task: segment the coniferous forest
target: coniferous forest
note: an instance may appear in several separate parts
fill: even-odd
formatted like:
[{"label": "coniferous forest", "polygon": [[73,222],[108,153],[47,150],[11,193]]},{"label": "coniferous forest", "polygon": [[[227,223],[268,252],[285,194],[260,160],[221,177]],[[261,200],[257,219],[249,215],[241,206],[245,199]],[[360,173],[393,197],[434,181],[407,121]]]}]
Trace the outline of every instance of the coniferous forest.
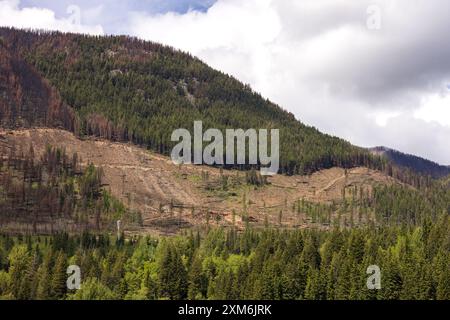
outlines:
[{"label": "coniferous forest", "polygon": [[[197,233],[190,233],[172,238],[139,237],[125,241],[105,235],[94,235],[87,233],[75,237],[63,233],[50,237],[38,236],[0,237],[0,298],[5,299],[217,299],[223,300],[256,299],[340,299],[384,299],[446,299],[450,299],[450,229],[449,216],[442,216],[434,223],[427,222],[414,228],[409,226],[373,228],[320,232],[314,230],[288,231],[270,229],[260,232],[249,230],[239,234],[233,230],[213,229],[203,236]],[[81,290],[68,290],[66,286],[66,267],[74,264],[81,267],[83,279]],[[368,265],[377,264],[382,270],[380,290],[368,290],[366,284]]]},{"label": "coniferous forest", "polygon": [[[0,129],[12,131],[25,128],[48,127],[68,130],[81,139],[96,137],[109,141],[130,143],[167,156],[174,145],[169,138],[175,128],[191,128],[195,120],[202,120],[208,128],[280,128],[280,174],[308,176],[323,169],[363,167],[382,173],[397,183],[375,185],[370,192],[355,185],[344,190],[341,201],[319,203],[300,200],[293,204],[292,212],[303,213],[317,225],[310,228],[283,228],[281,210],[278,224],[255,227],[247,221],[241,230],[233,224],[225,227],[207,223],[202,227],[187,229],[169,237],[124,232],[116,229],[118,220],[125,226],[142,225],[142,216],[113,196],[104,185],[102,168],[85,162],[76,154],[48,145],[44,153],[37,156],[32,146],[4,146],[0,139],[0,299],[129,300],[157,299],[228,300],[256,299],[271,300],[347,300],[450,299],[450,178],[438,179],[395,164],[389,158],[373,154],[342,139],[325,134],[296,120],[293,116],[235,79],[211,68],[195,57],[169,47],[124,36],[99,37],[38,31],[22,31],[1,27],[0,32]],[[246,170],[244,185],[263,189],[268,182],[255,173],[254,167],[242,165],[232,169]],[[81,289],[73,290],[67,287],[67,267],[80,266],[82,282]],[[368,266],[378,265],[381,271],[381,288],[373,290],[367,288]]]}]

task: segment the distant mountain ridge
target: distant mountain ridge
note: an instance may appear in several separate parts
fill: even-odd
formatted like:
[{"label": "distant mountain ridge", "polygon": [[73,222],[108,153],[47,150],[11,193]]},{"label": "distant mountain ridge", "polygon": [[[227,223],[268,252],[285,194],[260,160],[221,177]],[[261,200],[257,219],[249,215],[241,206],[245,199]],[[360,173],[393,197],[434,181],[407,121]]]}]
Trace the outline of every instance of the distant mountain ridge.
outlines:
[{"label": "distant mountain ridge", "polygon": [[409,154],[404,153],[390,148],[382,146],[379,146],[368,149],[375,155],[380,155],[384,156],[390,160],[397,165],[411,169],[415,171],[423,174],[432,176],[434,178],[441,178],[450,175],[450,166],[441,165],[437,163],[427,159],[417,156]]}]

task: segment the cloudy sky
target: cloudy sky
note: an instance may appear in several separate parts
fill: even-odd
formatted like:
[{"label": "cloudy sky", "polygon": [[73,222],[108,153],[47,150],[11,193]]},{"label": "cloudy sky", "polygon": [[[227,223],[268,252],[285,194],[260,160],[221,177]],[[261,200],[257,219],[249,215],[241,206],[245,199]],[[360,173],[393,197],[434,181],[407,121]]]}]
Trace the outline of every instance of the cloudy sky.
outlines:
[{"label": "cloudy sky", "polygon": [[342,137],[360,146],[372,146],[383,145],[425,157],[443,164],[450,164],[450,44],[448,40],[450,29],[450,0],[251,0],[135,0],[129,1],[101,0],[0,0],[0,25],[42,28],[96,34],[127,34],[171,45],[196,55],[213,67],[230,74],[250,85],[260,93],[296,115],[298,119],[325,132]]}]

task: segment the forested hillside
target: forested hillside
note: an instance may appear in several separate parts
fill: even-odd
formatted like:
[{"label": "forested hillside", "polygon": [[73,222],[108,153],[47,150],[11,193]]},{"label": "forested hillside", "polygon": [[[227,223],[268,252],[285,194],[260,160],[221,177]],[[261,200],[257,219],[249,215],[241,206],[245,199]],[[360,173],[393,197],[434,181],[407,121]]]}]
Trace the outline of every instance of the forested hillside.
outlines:
[{"label": "forested hillside", "polygon": [[[326,232],[310,230],[288,232],[271,229],[261,232],[254,232],[249,229],[240,234],[233,230],[213,229],[204,237],[194,233],[170,239],[135,238],[131,241],[113,239],[107,235],[95,236],[86,233],[81,236],[58,235],[52,238],[42,237],[18,237],[0,236],[0,299],[229,299],[309,299],[313,300],[372,299],[416,299],[420,300],[439,299],[450,299],[450,237],[448,216],[441,216],[433,225],[428,221],[418,227],[385,227]],[[83,280],[81,290],[68,290],[66,286],[66,267],[72,263],[81,267]],[[381,290],[367,290],[367,266],[376,264],[382,269]]]},{"label": "forested hillside", "polygon": [[4,42],[0,40],[0,126],[5,127],[14,128],[36,126],[43,126],[62,127],[72,131],[75,115],[72,109],[61,101],[57,91],[48,84],[46,80],[42,78],[36,70],[16,54],[8,49]]},{"label": "forested hillside", "polygon": [[[130,141],[168,155],[173,145],[169,138],[175,128],[192,128],[194,120],[203,120],[205,128],[256,128],[280,128],[281,172],[291,174],[298,173],[302,174],[333,166],[348,167],[362,165],[380,169],[384,167],[383,161],[362,148],[355,147],[344,140],[326,135],[297,121],[294,116],[257,94],[249,87],[229,76],[215,70],[188,54],[158,44],[127,37],[97,37],[49,32],[31,32],[0,28],[3,61],[10,56],[19,57],[28,63],[22,67],[33,70],[27,73],[37,73],[47,80],[57,92],[45,98],[49,101],[41,101],[39,97],[30,97],[40,107],[52,108],[63,114],[71,114],[64,106],[69,105],[76,116],[66,118],[59,124],[81,135],[92,135],[120,141]],[[9,110],[11,101],[20,92],[31,92],[31,90],[18,86],[2,87],[3,109]],[[43,123],[38,112],[35,119],[24,122],[17,122],[14,112],[2,112],[0,120],[5,124],[39,125]],[[17,78],[21,75],[13,68],[5,67]],[[22,110],[21,116],[31,114]],[[46,120],[45,124],[56,125]],[[58,99],[58,93],[61,97],[62,105]]]},{"label": "forested hillside", "polygon": [[448,166],[440,165],[432,161],[416,156],[408,154],[403,153],[386,147],[376,147],[370,149],[372,153],[385,156],[388,159],[397,165],[402,167],[407,168],[421,174],[432,176],[434,178],[441,178],[450,175],[450,167]]},{"label": "forested hillside", "polygon": [[[232,77],[212,69],[196,58],[172,48],[123,36],[98,37],[52,32],[33,32],[0,28],[0,214],[0,299],[425,299],[450,299],[450,178],[432,179],[437,173],[424,162],[417,168],[402,160],[403,156],[386,158],[305,125],[283,110]],[[237,167],[228,169],[250,169],[244,172],[206,166],[174,165],[167,156],[174,144],[169,139],[174,128],[192,128],[194,120],[203,120],[205,128],[280,128],[281,175],[262,177],[255,168]],[[69,291],[66,286],[68,265],[78,265],[83,273],[81,290]],[[381,290],[367,290],[367,266],[376,264],[382,269]],[[122,228],[116,236],[117,221]],[[169,233],[172,237],[155,236]]]}]

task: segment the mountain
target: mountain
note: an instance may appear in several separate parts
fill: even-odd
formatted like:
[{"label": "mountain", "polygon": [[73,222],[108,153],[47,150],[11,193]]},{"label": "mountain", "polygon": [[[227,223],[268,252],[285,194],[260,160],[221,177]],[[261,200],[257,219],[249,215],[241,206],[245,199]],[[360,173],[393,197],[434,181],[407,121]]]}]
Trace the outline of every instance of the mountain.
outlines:
[{"label": "mountain", "polygon": [[[140,234],[172,233],[187,227],[231,226],[242,229],[248,224],[261,228],[271,224],[287,228],[329,228],[336,225],[344,228],[372,223],[399,223],[418,224],[429,218],[435,219],[448,209],[450,193],[447,187],[432,179],[401,168],[388,158],[351,144],[345,140],[325,134],[300,122],[291,114],[256,93],[248,86],[227,75],[213,69],[191,55],[154,43],[123,36],[98,37],[54,32],[33,32],[0,27],[0,203],[5,210],[0,215],[0,226],[13,232],[52,232],[65,230],[67,224],[70,231],[116,229],[115,221],[121,220],[126,231]],[[168,156],[174,144],[170,141],[172,130],[180,128],[191,129],[195,120],[202,120],[205,128],[280,129],[280,175],[268,178],[258,176],[257,166],[229,166],[224,169],[208,166],[174,165]],[[91,165],[100,170],[94,173]]]},{"label": "mountain", "polygon": [[450,175],[450,166],[444,166],[434,162],[414,155],[403,153],[399,151],[385,147],[381,146],[369,149],[374,155],[380,155],[384,156],[391,161],[396,164],[396,165],[414,170],[414,171],[422,174],[431,176],[434,178],[441,178]]},{"label": "mountain", "polygon": [[[386,148],[364,149],[303,124],[290,114],[231,77],[212,69],[196,58],[168,47],[127,37],[102,37],[0,28],[0,300],[119,300],[272,300],[415,300],[450,300],[450,176],[438,180],[422,174],[442,175],[445,171],[436,164]],[[227,128],[279,128],[281,141],[281,174],[263,178],[256,167],[226,167],[173,163],[168,156],[173,144],[170,140],[172,129],[192,127],[194,120],[203,120],[204,127]],[[246,306],[246,314],[256,315],[256,308]],[[178,308],[166,312],[182,314]]]},{"label": "mountain", "polygon": [[[61,127],[73,132],[78,136],[92,135],[115,141],[129,141],[165,155],[169,154],[174,144],[170,139],[173,130],[179,128],[191,129],[195,120],[202,120],[205,128],[280,129],[280,172],[288,174],[310,174],[318,170],[336,166],[349,168],[362,165],[382,170],[384,163],[380,158],[339,138],[324,134],[312,127],[303,124],[292,115],[253,91],[250,87],[225,74],[211,68],[198,59],[190,55],[159,44],[123,36],[110,36],[102,37],[39,31],[33,32],[0,27],[0,42],[2,46],[2,58],[8,79],[18,79],[13,83],[1,88],[3,111],[0,115],[0,122],[11,127],[47,125]],[[15,99],[24,92],[29,93],[27,109],[17,109]],[[21,68],[13,68],[15,60]],[[24,78],[22,74],[29,74],[30,78]],[[29,108],[39,108],[38,113]],[[19,122],[18,118],[28,120]]]}]

